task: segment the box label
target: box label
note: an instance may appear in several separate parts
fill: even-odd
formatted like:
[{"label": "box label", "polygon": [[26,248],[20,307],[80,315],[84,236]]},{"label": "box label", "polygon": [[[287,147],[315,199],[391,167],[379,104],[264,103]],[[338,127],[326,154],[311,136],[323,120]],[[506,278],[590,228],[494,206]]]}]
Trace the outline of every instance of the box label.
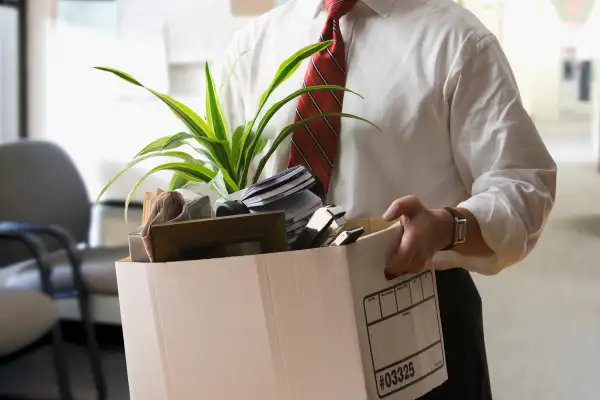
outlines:
[{"label": "box label", "polygon": [[426,271],[393,286],[365,296],[363,303],[375,382],[380,398],[384,398],[419,382],[444,367],[445,361],[438,314],[433,271]]}]

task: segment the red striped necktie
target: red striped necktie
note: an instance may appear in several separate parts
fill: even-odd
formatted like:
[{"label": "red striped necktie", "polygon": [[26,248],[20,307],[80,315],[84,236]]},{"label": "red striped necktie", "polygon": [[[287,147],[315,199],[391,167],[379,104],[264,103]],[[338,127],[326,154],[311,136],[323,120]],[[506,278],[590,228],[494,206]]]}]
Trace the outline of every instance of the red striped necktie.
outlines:
[{"label": "red striped necktie", "polygon": [[[288,166],[304,165],[315,173],[321,181],[326,192],[328,192],[334,164],[339,145],[341,124],[341,117],[329,117],[327,118],[315,118],[293,132]],[[333,44],[327,49],[314,55],[309,61],[303,84],[304,87],[324,84],[346,86],[346,56],[344,44],[339,26],[339,19],[347,13],[356,4],[357,0],[323,0],[325,8],[328,13],[326,24],[320,37],[320,41],[333,40]],[[299,98],[294,123],[320,113],[342,113],[343,91],[314,91],[302,94]]]}]

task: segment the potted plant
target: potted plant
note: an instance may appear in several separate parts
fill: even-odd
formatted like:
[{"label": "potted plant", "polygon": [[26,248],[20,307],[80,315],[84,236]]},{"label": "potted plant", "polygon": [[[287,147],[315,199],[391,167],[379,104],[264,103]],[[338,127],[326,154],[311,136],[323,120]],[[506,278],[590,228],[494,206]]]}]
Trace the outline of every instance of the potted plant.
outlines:
[{"label": "potted plant", "polygon": [[[182,188],[191,183],[203,182],[208,184],[211,190],[223,197],[240,190],[257,181],[270,157],[287,136],[312,119],[334,116],[357,119],[372,124],[363,118],[348,113],[329,113],[319,114],[289,125],[279,132],[264,155],[258,161],[257,169],[251,181],[247,181],[251,164],[267,148],[268,142],[262,135],[270,120],[284,105],[306,92],[321,90],[340,90],[358,94],[344,87],[332,85],[320,85],[301,88],[275,103],[262,114],[268,99],[275,90],[297,70],[302,61],[330,46],[333,41],[325,41],[306,46],[295,53],[281,64],[271,83],[261,97],[255,114],[252,120],[232,130],[223,112],[218,96],[216,86],[209,67],[205,66],[206,92],[206,117],[202,118],[187,106],[167,95],[158,92],[145,86],[129,74],[110,67],[94,67],[97,69],[111,73],[132,84],[144,88],[157,97],[170,108],[177,118],[183,122],[188,131],[158,138],[145,147],[120,171],[111,179],[98,196],[98,201],[109,187],[126,171],[142,161],[156,157],[163,157],[179,160],[166,162],[151,169],[140,178],[127,196],[125,211],[132,198],[143,181],[154,173],[165,170],[174,171],[169,187],[170,191]],[[194,155],[179,149],[187,145]]]}]

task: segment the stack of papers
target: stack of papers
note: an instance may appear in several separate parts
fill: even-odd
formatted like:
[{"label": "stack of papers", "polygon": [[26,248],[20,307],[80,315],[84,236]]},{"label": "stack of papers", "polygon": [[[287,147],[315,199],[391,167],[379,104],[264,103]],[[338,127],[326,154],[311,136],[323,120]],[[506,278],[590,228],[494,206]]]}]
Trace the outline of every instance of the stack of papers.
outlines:
[{"label": "stack of papers", "polygon": [[243,194],[241,200],[251,212],[284,211],[286,219],[286,227],[289,241],[292,242],[296,237],[306,226],[309,220],[316,210],[323,206],[322,200],[309,190],[317,183],[315,176],[302,166],[297,166],[282,172],[249,187]]}]

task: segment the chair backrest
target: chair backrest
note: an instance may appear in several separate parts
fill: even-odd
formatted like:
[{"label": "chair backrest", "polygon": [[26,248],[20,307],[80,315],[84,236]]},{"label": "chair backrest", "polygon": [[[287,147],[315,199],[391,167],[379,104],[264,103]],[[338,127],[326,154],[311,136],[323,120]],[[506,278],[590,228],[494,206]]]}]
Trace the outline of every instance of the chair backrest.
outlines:
[{"label": "chair backrest", "polygon": [[[6,220],[58,225],[68,230],[78,242],[87,242],[90,225],[91,207],[83,180],[71,159],[60,147],[52,143],[43,141],[20,141],[0,145],[0,222]],[[30,257],[24,248],[1,241],[0,246],[0,266]],[[57,247],[53,241],[45,241],[51,249]]]}]

